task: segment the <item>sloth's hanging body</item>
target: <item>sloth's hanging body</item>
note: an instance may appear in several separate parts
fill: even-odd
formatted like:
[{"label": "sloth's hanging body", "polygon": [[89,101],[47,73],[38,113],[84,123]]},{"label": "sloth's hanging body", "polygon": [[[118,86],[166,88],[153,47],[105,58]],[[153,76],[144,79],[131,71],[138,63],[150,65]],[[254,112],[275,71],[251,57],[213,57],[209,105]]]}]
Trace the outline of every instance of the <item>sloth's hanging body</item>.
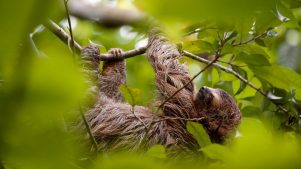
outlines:
[{"label": "sloth's hanging body", "polygon": [[[190,77],[186,65],[179,63],[180,54],[174,45],[166,41],[164,37],[158,33],[154,32],[150,34],[147,55],[149,61],[154,69],[156,77],[156,85],[158,92],[158,100],[156,103],[160,104],[168,98],[168,101],[162,106],[163,116],[157,115],[148,108],[140,106],[133,107],[123,101],[121,94],[118,87],[126,82],[126,69],[124,60],[116,61],[108,61],[104,62],[102,71],[99,75],[98,68],[99,60],[95,57],[99,50],[93,46],[88,46],[83,49],[82,54],[84,59],[94,75],[98,89],[99,88],[97,101],[94,107],[88,111],[86,115],[93,134],[99,144],[101,150],[108,151],[117,151],[121,150],[130,151],[140,149],[146,149],[156,144],[164,145],[169,150],[174,150],[177,152],[191,152],[198,149],[198,145],[196,141],[186,129],[186,119],[199,118],[204,118],[199,121],[205,128],[213,142],[222,142],[229,134],[233,132],[239,123],[241,118],[241,114],[232,97],[223,90],[203,87],[196,93],[192,82],[188,85],[171,98],[170,98],[178,89],[190,82]],[[118,49],[114,49],[109,52],[115,55],[119,55],[122,51]]]}]

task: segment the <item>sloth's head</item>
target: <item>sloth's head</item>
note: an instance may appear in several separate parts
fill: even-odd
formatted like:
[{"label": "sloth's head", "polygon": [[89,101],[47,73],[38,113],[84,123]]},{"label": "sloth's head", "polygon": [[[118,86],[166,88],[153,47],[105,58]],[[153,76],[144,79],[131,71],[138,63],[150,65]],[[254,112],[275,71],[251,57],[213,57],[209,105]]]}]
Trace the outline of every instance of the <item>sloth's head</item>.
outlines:
[{"label": "sloth's head", "polygon": [[241,120],[241,113],[232,96],[225,91],[221,89],[215,89],[207,87],[201,87],[198,93],[195,94],[194,99],[194,104],[196,108],[196,117],[204,117],[204,120],[201,122],[206,129],[212,141],[217,142],[222,142],[226,136],[234,132]]}]

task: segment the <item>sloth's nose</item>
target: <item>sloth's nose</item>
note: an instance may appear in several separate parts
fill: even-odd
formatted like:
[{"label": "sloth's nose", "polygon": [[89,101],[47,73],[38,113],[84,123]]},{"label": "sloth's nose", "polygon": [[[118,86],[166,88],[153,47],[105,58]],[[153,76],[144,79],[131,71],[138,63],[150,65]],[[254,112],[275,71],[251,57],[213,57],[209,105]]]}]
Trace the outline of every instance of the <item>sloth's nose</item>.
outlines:
[{"label": "sloth's nose", "polygon": [[208,88],[206,86],[202,86],[199,91],[202,92],[200,91],[204,91]]}]

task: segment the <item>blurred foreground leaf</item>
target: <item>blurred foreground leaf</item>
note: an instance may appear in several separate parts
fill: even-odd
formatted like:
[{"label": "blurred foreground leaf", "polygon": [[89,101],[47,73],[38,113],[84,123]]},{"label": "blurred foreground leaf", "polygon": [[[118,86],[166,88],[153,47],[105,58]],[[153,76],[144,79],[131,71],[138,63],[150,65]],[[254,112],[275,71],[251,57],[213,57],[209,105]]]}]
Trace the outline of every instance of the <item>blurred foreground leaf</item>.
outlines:
[{"label": "blurred foreground leaf", "polygon": [[219,144],[213,144],[209,145],[201,149],[202,153],[203,151],[205,155],[206,156],[211,159],[218,160],[226,160],[228,156],[229,158],[230,153],[228,149],[226,147]]},{"label": "blurred foreground leaf", "polygon": [[141,91],[139,89],[135,88],[131,88],[125,85],[121,85],[120,84],[119,89],[123,97],[130,105],[135,106],[137,104],[137,100],[139,100]]},{"label": "blurred foreground leaf", "polygon": [[165,147],[162,145],[154,145],[156,146],[152,146],[147,152],[148,155],[152,157],[159,158],[163,159],[166,158]]},{"label": "blurred foreground leaf", "polygon": [[200,146],[201,147],[205,147],[211,144],[211,142],[209,136],[204,128],[201,124],[194,122],[188,122],[187,125],[187,129],[194,137],[197,141]]}]

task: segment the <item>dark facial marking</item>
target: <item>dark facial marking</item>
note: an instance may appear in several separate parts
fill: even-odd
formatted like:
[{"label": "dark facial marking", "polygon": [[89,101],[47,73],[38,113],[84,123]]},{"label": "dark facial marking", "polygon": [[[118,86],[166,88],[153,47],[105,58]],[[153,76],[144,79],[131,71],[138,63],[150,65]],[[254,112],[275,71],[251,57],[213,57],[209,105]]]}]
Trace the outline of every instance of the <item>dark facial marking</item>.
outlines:
[{"label": "dark facial marking", "polygon": [[197,95],[198,99],[203,102],[207,105],[211,105],[210,104],[213,98],[213,94],[211,93],[210,89],[209,89],[205,87],[201,87]]}]

